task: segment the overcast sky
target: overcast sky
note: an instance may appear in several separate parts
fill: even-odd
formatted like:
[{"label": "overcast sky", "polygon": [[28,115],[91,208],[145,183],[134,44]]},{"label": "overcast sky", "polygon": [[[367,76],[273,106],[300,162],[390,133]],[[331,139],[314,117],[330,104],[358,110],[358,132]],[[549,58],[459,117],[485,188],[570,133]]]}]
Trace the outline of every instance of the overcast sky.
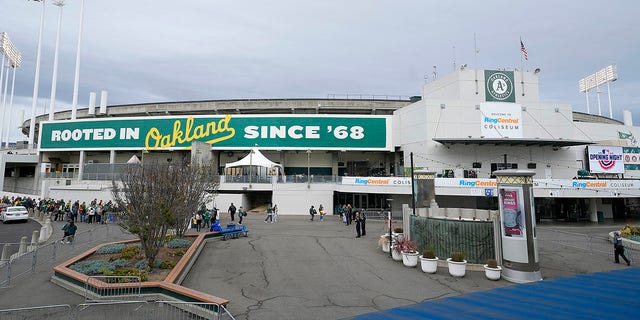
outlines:
[{"label": "overcast sky", "polygon": [[[524,69],[540,68],[540,96],[542,101],[571,103],[576,111],[586,112],[586,98],[577,88],[578,80],[611,64],[617,65],[619,79],[611,85],[614,118],[622,120],[622,110],[633,110],[635,124],[640,123],[640,29],[637,24],[640,1],[497,1],[351,0],[297,1],[287,0],[251,1],[187,0],[183,1],[147,0],[86,0],[85,6],[80,75],[79,106],[87,106],[90,91],[108,90],[108,105],[169,101],[258,98],[326,98],[328,94],[420,95],[425,75],[431,77],[434,65],[441,76],[453,70],[453,61],[473,67],[474,32],[477,36],[478,68],[520,68],[520,36],[526,46],[529,59]],[[38,34],[42,3],[24,0],[0,0],[0,32],[6,32],[22,54],[23,66],[17,71],[12,126],[18,123],[18,110],[25,109],[25,118],[30,118]],[[63,10],[56,110],[71,109],[81,0],[67,0]],[[41,65],[38,115],[47,112],[50,97],[56,32],[59,9],[47,0]],[[601,99],[603,114],[609,116],[606,90]],[[597,100],[592,92],[590,103],[592,113],[597,113]],[[27,140],[16,130],[12,130],[11,140]]]}]

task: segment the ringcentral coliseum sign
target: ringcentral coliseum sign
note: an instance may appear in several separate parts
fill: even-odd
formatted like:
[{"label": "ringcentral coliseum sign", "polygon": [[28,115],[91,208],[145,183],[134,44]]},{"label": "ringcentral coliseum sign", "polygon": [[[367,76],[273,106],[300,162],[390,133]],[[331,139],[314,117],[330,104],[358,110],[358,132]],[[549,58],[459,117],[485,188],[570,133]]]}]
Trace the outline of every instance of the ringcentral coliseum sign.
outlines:
[{"label": "ringcentral coliseum sign", "polygon": [[183,150],[190,149],[193,141],[204,142],[211,145],[212,149],[225,149],[258,147],[262,149],[301,149],[299,148],[338,150],[348,149],[371,150],[391,150],[391,120],[389,116],[327,116],[323,115],[305,116],[290,115],[282,116],[220,115],[216,116],[148,117],[97,119],[67,121],[43,122],[40,131],[39,149],[44,151],[105,150],[117,149],[126,150]]}]

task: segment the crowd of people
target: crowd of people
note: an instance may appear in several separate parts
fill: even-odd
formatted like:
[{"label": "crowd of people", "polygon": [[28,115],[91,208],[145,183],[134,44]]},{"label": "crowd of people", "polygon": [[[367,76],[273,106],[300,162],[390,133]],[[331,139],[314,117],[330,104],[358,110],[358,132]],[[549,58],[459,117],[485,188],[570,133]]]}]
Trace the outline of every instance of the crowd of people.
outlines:
[{"label": "crowd of people", "polygon": [[23,197],[17,196],[11,197],[5,196],[1,199],[3,204],[17,206],[23,206],[31,212],[38,214],[43,213],[48,214],[53,221],[66,221],[70,219],[75,222],[98,223],[114,222],[114,216],[113,214],[117,209],[111,201],[105,202],[96,198],[88,203],[78,200],[74,201],[61,199],[57,200],[52,198],[46,199],[41,198],[35,199],[28,197]]},{"label": "crowd of people", "polygon": [[[350,226],[351,224],[355,224],[356,238],[359,238],[366,235],[366,215],[364,210],[354,209],[350,204],[342,205],[336,207],[337,211],[342,221],[346,226]],[[310,221],[314,221],[315,215],[319,213],[319,220],[323,221],[326,214],[326,210],[321,203],[317,210],[313,204],[309,209]]]}]

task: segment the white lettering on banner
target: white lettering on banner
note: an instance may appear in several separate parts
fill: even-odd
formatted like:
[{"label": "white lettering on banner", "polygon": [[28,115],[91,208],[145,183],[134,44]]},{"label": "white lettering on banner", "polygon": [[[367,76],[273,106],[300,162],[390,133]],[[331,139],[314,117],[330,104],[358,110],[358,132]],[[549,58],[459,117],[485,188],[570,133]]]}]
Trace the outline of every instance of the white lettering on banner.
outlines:
[{"label": "white lettering on banner", "polygon": [[[71,130],[67,129],[63,130],[52,130],[51,135],[51,141],[56,142],[78,141],[82,140],[87,141],[110,140],[116,138],[117,134],[116,130],[112,128],[94,128],[92,129],[77,129]],[[126,139],[137,139],[139,135],[139,128],[121,128],[119,139],[123,140]]]},{"label": "white lettering on banner", "polygon": [[[254,139],[258,138],[263,139],[283,139],[287,138],[298,139],[320,139],[320,126],[306,126],[294,125],[287,128],[287,126],[247,126],[244,130],[244,137],[248,139]],[[328,133],[333,133],[334,138],[341,140],[348,138],[356,140],[362,140],[365,136],[363,126],[354,126],[350,127],[344,126],[327,126],[326,128]]]}]

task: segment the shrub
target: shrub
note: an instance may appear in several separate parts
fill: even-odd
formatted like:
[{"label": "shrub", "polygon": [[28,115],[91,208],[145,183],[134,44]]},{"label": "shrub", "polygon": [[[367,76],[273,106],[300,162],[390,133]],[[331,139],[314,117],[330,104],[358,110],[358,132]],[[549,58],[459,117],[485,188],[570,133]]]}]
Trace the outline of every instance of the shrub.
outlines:
[{"label": "shrub", "polygon": [[401,227],[398,227],[394,228],[394,233],[403,233],[403,228]]},{"label": "shrub", "polygon": [[458,262],[464,262],[465,257],[463,252],[452,252],[451,255],[451,261]]},{"label": "shrub", "polygon": [[124,248],[125,248],[125,244],[111,244],[103,246],[102,247],[96,250],[96,254],[110,254],[121,253]]},{"label": "shrub", "polygon": [[146,260],[144,259],[139,261],[135,264],[135,268],[138,269],[142,270],[147,268],[148,266],[148,264]]},{"label": "shrub", "polygon": [[162,260],[160,259],[156,259],[154,262],[153,267],[156,268],[160,268],[161,264],[162,264]]},{"label": "shrub", "polygon": [[435,249],[433,244],[429,244],[427,248],[423,253],[423,258],[430,259],[435,259],[436,255],[435,254]]},{"label": "shrub", "polygon": [[191,242],[191,241],[183,239],[173,239],[167,242],[167,247],[170,248],[181,248],[190,247],[192,243]]},{"label": "shrub", "polygon": [[128,260],[118,259],[111,262],[111,263],[114,267],[118,268],[122,268],[128,265]]},{"label": "shrub", "polygon": [[169,253],[172,256],[183,256],[185,253],[185,251],[181,249],[179,249]]},{"label": "shrub", "polygon": [[388,244],[389,243],[389,239],[388,236],[384,236],[386,237],[380,237],[378,241],[378,246],[379,248],[384,246]]},{"label": "shrub", "polygon": [[487,262],[487,267],[492,268],[497,268],[498,264],[496,260],[494,259],[488,259]]},{"label": "shrub", "polygon": [[134,245],[135,246],[126,246],[122,251],[120,256],[124,259],[130,259],[140,252],[140,248],[139,247]]},{"label": "shrub", "polygon": [[417,247],[414,241],[406,240],[407,239],[403,239],[398,241],[394,247],[395,250],[397,251],[409,253],[413,253],[417,252]]},{"label": "shrub", "polygon": [[92,275],[103,274],[105,270],[110,271],[116,270],[114,266],[107,261],[103,260],[95,260],[91,261],[81,261],[74,264],[68,268],[86,275]]},{"label": "shrub", "polygon": [[171,269],[175,266],[175,262],[171,261],[162,261],[160,265],[160,268],[163,269]]}]

